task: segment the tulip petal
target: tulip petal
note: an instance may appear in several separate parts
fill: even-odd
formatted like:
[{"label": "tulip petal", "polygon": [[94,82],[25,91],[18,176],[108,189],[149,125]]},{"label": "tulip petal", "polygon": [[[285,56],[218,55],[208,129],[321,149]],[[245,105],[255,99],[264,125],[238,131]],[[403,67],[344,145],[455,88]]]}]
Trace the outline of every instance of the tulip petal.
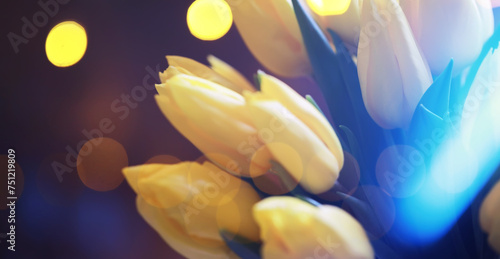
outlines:
[{"label": "tulip petal", "polygon": [[363,2],[363,6],[361,22],[363,28],[367,28],[373,24],[377,25],[378,30],[371,35],[365,35],[363,42],[360,38],[358,49],[358,73],[364,102],[371,117],[381,126],[388,129],[397,128],[407,128],[420,99],[432,82],[432,78],[425,59],[419,52],[419,48],[414,39],[409,25],[403,13],[396,0],[369,0]]},{"label": "tulip petal", "polygon": [[124,173],[134,190],[137,190],[138,198],[137,202],[138,210],[148,223],[176,250],[189,258],[197,258],[205,253],[211,254],[217,258],[237,258],[228,248],[220,235],[220,230],[226,230],[253,242],[258,241],[259,231],[257,226],[251,215],[253,205],[261,199],[251,185],[234,176],[227,173],[209,162],[201,164],[194,162],[184,162],[176,164],[151,164],[126,168]]},{"label": "tulip petal", "polygon": [[308,126],[325,144],[333,155],[336,157],[340,167],[343,165],[343,152],[338,138],[331,126],[324,116],[309,102],[287,85],[276,78],[262,72],[260,73],[261,81],[261,92],[265,95],[278,101],[294,115]]},{"label": "tulip petal", "polygon": [[311,71],[310,64],[305,50],[297,23],[293,18],[293,10],[287,1],[277,0],[261,0],[257,1],[238,1],[230,4],[233,14],[235,24],[246,45],[259,62],[272,72],[281,76],[290,77],[294,77],[310,75]]},{"label": "tulip petal", "polygon": [[367,237],[363,228],[356,220],[343,210],[337,207],[331,206],[320,206],[318,215],[323,224],[337,233],[340,233],[339,238],[341,240],[339,245],[335,251],[335,255],[341,258],[374,258],[374,254]]},{"label": "tulip petal", "polygon": [[[234,172],[237,171],[244,175],[250,176],[249,167],[250,169],[249,158],[243,154],[245,153],[236,152],[227,145],[211,136],[190,121],[179,108],[175,106],[169,98],[165,96],[156,95],[155,98],[159,107],[163,113],[176,129],[181,133],[213,162],[226,169],[229,165],[233,166],[236,165],[237,169],[230,170]],[[261,168],[258,164],[253,166],[257,168]]]},{"label": "tulip petal", "polygon": [[168,79],[177,74],[170,72],[169,68],[172,67],[179,71],[178,73],[199,77],[208,80],[225,87],[234,91],[239,92],[243,91],[248,86],[244,85],[238,85],[234,83],[241,83],[241,81],[237,82],[234,82],[225,77],[223,74],[219,74],[218,72],[213,70],[207,66],[196,61],[185,57],[179,56],[166,56],[169,66],[165,73],[160,73],[160,78],[163,83]]},{"label": "tulip petal", "polygon": [[175,250],[184,256],[191,259],[201,258],[214,259],[219,259],[223,258],[230,259],[237,259],[238,257],[226,246],[222,240],[210,240],[199,238],[194,238],[189,236],[182,230],[182,226],[174,221],[169,219],[165,209],[155,207],[149,204],[142,198],[138,195],[137,200],[137,207],[140,214],[152,228],[154,228],[163,239],[167,243]]},{"label": "tulip petal", "polygon": [[237,89],[229,88],[241,94],[245,89],[246,91],[255,92],[255,88],[252,85],[244,76],[231,66],[223,61],[212,55],[209,55],[207,59],[211,66],[212,70],[221,75],[235,86],[237,87]]},{"label": "tulip petal", "polygon": [[326,205],[315,207],[305,202],[295,198],[283,196],[284,197],[271,197],[263,200],[255,205],[253,211],[255,219],[261,228],[261,237],[264,243],[262,250],[263,258],[285,258],[294,259],[315,257],[328,258],[356,258],[360,259],[369,258],[374,258],[374,254],[367,237],[361,225],[346,212],[336,207]]},{"label": "tulip petal", "polygon": [[445,69],[451,57],[455,60],[454,75],[468,66],[477,58],[485,41],[490,37],[493,31],[493,13],[488,1],[466,0],[401,0],[401,6],[407,17],[413,31],[416,40],[419,44],[428,62],[433,74],[438,75]]},{"label": "tulip petal", "polygon": [[[129,184],[137,194],[144,198],[147,202],[154,206],[161,208],[170,208],[176,206],[185,201],[192,192],[192,188],[188,184],[189,163],[180,163],[175,165],[151,164],[125,168],[123,172]],[[185,174],[178,174],[177,171],[181,171]]]},{"label": "tulip petal", "polygon": [[[291,113],[277,101],[257,100],[247,97],[247,106],[251,113],[254,123],[261,132],[270,132],[268,138],[264,140],[276,161],[280,163],[305,189],[313,193],[320,193],[325,191],[332,187],[337,179],[340,169],[340,165],[337,159],[327,148],[314,132],[307,127],[304,123]],[[288,156],[298,154],[299,161]]]},{"label": "tulip petal", "polygon": [[[182,111],[192,122],[196,126],[204,131],[211,136],[236,150],[244,142],[256,134],[256,130],[251,123],[248,112],[245,109],[245,103],[243,97],[233,92],[236,96],[226,96],[213,89],[216,85],[203,79],[191,78],[177,76],[167,81],[171,89],[175,102]],[[210,86],[210,90],[205,88]]]}]

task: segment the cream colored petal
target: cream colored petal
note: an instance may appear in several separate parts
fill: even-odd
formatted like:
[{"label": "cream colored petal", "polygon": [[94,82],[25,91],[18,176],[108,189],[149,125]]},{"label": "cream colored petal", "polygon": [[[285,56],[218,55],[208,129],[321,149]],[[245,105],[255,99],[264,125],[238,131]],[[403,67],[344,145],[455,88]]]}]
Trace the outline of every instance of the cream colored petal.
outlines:
[{"label": "cream colored petal", "polygon": [[407,128],[410,122],[417,105],[424,93],[432,83],[432,78],[425,59],[419,52],[419,48],[413,37],[410,27],[401,9],[395,0],[371,0],[363,2],[361,22],[363,28],[369,29],[373,27],[379,28],[371,34],[361,34],[358,50],[358,71],[363,99],[368,112],[375,121],[381,126],[388,129],[397,128]]},{"label": "cream colored petal", "polygon": [[[243,181],[236,196],[228,202],[219,204],[217,212],[217,223],[219,228],[229,231],[230,233],[234,233],[244,237],[249,240],[255,242],[259,242],[260,231],[252,215],[252,208],[260,199],[259,195],[256,192],[251,185]],[[239,216],[238,220],[234,220],[237,215]]]},{"label": "cream colored petal", "polygon": [[[293,19],[294,15],[292,7],[287,1],[287,6],[274,0],[270,2],[266,0],[252,1],[248,1],[228,0],[232,10],[236,26],[246,45],[259,62],[272,72],[281,76],[294,77],[310,75],[312,71],[304,45],[301,36],[297,21]],[[280,17],[286,14],[289,18]],[[279,11],[275,10],[278,6]]]},{"label": "cream colored petal", "polygon": [[241,153],[236,151],[220,141],[209,135],[203,130],[191,122],[183,113],[179,108],[175,106],[169,98],[165,96],[156,95],[155,97],[159,107],[163,113],[174,127],[190,141],[212,161],[223,167],[235,164],[239,166],[241,174],[249,176],[250,174],[248,169],[250,165],[248,157]]},{"label": "cream colored petal", "polygon": [[261,251],[261,255],[264,259],[277,258],[287,258],[292,259],[307,258],[302,256],[304,251],[308,250],[310,246],[314,246],[314,232],[307,228],[313,227],[313,216],[316,210],[312,205],[302,202],[298,199],[286,196],[273,196],[263,200],[255,205],[253,209],[253,215],[261,230],[261,238],[263,245]]},{"label": "cream colored petal", "polygon": [[374,252],[369,240],[362,226],[353,217],[343,210],[337,207],[325,205],[319,207],[317,216],[325,227],[319,230],[322,230],[318,236],[323,238],[324,243],[334,245],[330,251],[336,258],[375,258]]},{"label": "cream colored petal", "polygon": [[202,165],[193,162],[189,175],[190,179],[188,185],[193,191],[193,195],[181,205],[167,211],[169,217],[174,218],[179,224],[183,225],[186,231],[190,236],[215,240],[220,240],[220,230],[226,230],[230,232],[254,241],[258,241],[259,232],[256,224],[251,215],[251,207],[261,199],[253,188],[247,183],[236,177],[225,172],[208,162],[206,162]]},{"label": "cream colored petal", "polygon": [[241,186],[245,184],[241,179],[230,174],[224,171],[220,168],[209,162],[204,162],[203,164],[193,163],[189,172],[190,178],[187,184],[192,187],[194,191],[194,195],[191,196],[191,200],[187,200],[188,203],[197,198],[203,199],[208,198],[205,196],[210,196],[206,201],[208,206],[217,206],[222,203],[226,203],[236,198]]},{"label": "cream colored petal", "polygon": [[[252,118],[259,131],[260,136],[271,152],[275,160],[281,164],[305,189],[315,194],[323,192],[331,188],[337,179],[340,168],[339,162],[335,156],[331,153],[320,139],[307,126],[291,113],[277,101],[260,101],[247,98],[248,108],[252,114]],[[290,149],[297,153],[301,161],[295,161],[290,161]],[[303,166],[297,167],[298,162]]]},{"label": "cream colored petal", "polygon": [[489,1],[467,0],[401,0],[401,5],[408,19],[416,39],[429,63],[429,65],[434,75],[439,75],[446,67],[451,59],[454,58],[454,72],[456,73],[468,66],[476,59],[480,52],[485,41],[492,35],[494,27],[493,14]]},{"label": "cream colored petal", "polygon": [[280,197],[276,196],[262,200],[254,206],[253,213],[254,217],[261,229],[261,237],[263,241],[262,255],[264,259],[271,258],[287,258],[292,259],[315,258],[315,257],[332,259],[336,258],[351,259],[364,259],[374,258],[374,253],[369,241],[361,225],[347,213],[340,209],[332,206],[325,206],[315,207],[296,198],[286,196]]},{"label": "cream colored petal", "polygon": [[261,79],[261,92],[265,95],[278,101],[300,120],[305,124],[323,141],[330,151],[337,159],[338,162],[341,168],[343,164],[343,151],[339,140],[336,134],[330,124],[317,108],[287,85],[276,78],[261,72],[259,75]]},{"label": "cream colored petal", "polygon": [[239,258],[225,244],[222,240],[214,240],[195,238],[187,235],[187,234],[179,224],[173,220],[169,219],[165,209],[161,209],[150,205],[139,196],[137,198],[137,207],[139,212],[149,225],[156,230],[161,237],[175,250],[187,258],[192,259],[204,258],[211,259],[235,259]]},{"label": "cream colored petal", "polygon": [[175,165],[157,164],[152,164],[129,167],[123,170],[125,176],[129,184],[137,194],[144,198],[147,202],[154,206],[162,208],[170,208],[178,205],[187,200],[190,195],[192,195],[192,188],[188,184],[188,178],[190,167],[190,163],[183,162]]},{"label": "cream colored petal", "polygon": [[[169,67],[173,67],[177,70],[184,74],[202,78],[213,82],[227,88],[240,93],[242,86],[236,85],[231,81],[226,78],[222,75],[203,64],[191,59],[185,57],[179,56],[166,56],[167,60],[169,64]],[[167,79],[173,76],[175,71],[169,72],[169,69],[167,67],[166,73],[167,75],[163,77],[166,79],[161,81],[163,82]],[[161,74],[160,77],[162,78]]]},{"label": "cream colored petal", "polygon": [[185,233],[191,237],[196,238],[222,241],[219,234],[220,230],[226,230],[257,242],[259,234],[258,229],[251,215],[251,207],[261,199],[256,192],[249,184],[208,162],[201,164],[194,162],[184,162],[179,164],[169,165],[146,165],[131,168],[126,170],[126,175],[138,179],[139,195],[149,204],[158,208],[164,208],[165,219],[174,220]]},{"label": "cream colored petal", "polygon": [[271,15],[275,16],[275,20],[280,21],[283,26],[283,28],[295,38],[300,40],[302,37],[295,13],[292,5],[291,0],[258,0],[256,1],[263,5],[264,2],[269,4],[269,6],[265,8]]},{"label": "cream colored petal", "polygon": [[221,85],[206,79],[200,77],[183,74],[179,74],[171,78],[164,83],[168,86],[175,85],[196,88],[206,94],[208,90],[209,91],[219,95],[224,98],[229,98],[234,100],[227,100],[233,103],[240,103],[244,101],[244,99],[241,95],[234,91],[222,86]]},{"label": "cream colored petal", "polygon": [[235,150],[245,141],[256,134],[256,130],[251,123],[248,112],[246,111],[243,97],[238,95],[238,99],[226,96],[206,87],[211,82],[204,80],[198,80],[195,78],[189,81],[175,80],[180,77],[175,77],[167,81],[172,92],[175,102],[182,111],[190,120],[195,125],[204,131],[209,135]]},{"label": "cream colored petal", "polygon": [[160,72],[159,75],[161,84],[162,83],[163,83],[170,78],[174,76],[182,73],[182,68],[178,68],[173,66],[169,66],[164,72]]},{"label": "cream colored petal", "polygon": [[240,73],[231,66],[223,61],[212,55],[209,55],[207,59],[211,66],[212,70],[219,74],[229,81],[234,85],[236,89],[231,89],[241,94],[244,90],[254,92],[256,91],[252,84]]}]

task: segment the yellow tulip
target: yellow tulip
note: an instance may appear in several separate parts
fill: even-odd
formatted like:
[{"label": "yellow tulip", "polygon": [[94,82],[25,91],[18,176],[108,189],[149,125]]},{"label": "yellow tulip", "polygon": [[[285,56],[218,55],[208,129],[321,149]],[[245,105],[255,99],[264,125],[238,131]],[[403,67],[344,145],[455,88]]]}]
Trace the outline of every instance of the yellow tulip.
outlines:
[{"label": "yellow tulip", "polygon": [[[231,87],[224,87],[218,83],[228,85],[229,80],[209,68],[189,59],[177,57],[167,57],[170,65],[165,72],[161,74],[162,84],[157,85],[157,90],[160,95],[156,97],[157,103],[164,114],[174,126],[178,130],[199,149],[213,162],[233,173],[250,176],[250,167],[253,171],[253,175],[260,175],[266,172],[270,166],[266,160],[264,164],[259,164],[257,160],[251,161],[255,152],[249,153],[239,151],[249,139],[257,139],[257,131],[253,126],[248,112],[245,108],[245,100],[241,95],[228,88],[236,88],[235,84]],[[232,81],[236,78],[233,72]],[[216,66],[221,67],[220,61]],[[241,90],[248,90],[245,86]]]},{"label": "yellow tulip", "polygon": [[333,155],[334,155],[341,166],[343,163],[343,153],[340,142],[331,125],[320,111],[308,101],[287,85],[276,78],[259,71],[259,75],[261,79],[261,91],[263,95],[280,102],[284,106],[293,114],[304,123],[322,140]]},{"label": "yellow tulip", "polygon": [[480,212],[480,221],[482,229],[490,235],[488,240],[491,246],[500,254],[500,181],[490,192],[484,201],[481,207]]},{"label": "yellow tulip", "polygon": [[252,1],[230,0],[226,0],[231,7],[235,24],[246,45],[260,63],[272,72],[278,75],[288,77],[297,77],[311,74],[312,70],[302,38],[299,26],[294,13],[293,7],[290,1],[282,0],[258,0]]},{"label": "yellow tulip", "polygon": [[361,22],[362,30],[358,47],[358,55],[357,59],[359,79],[361,87],[363,100],[368,112],[377,124],[388,129],[408,127],[418,104],[425,91],[429,88],[433,81],[427,62],[420,52],[404,14],[396,0],[375,0],[363,2]]},{"label": "yellow tulip", "polygon": [[258,130],[259,135],[272,154],[274,159],[278,162],[308,191],[314,193],[321,193],[333,187],[343,164],[343,152],[339,141],[331,126],[321,113],[311,104],[285,84],[272,76],[260,72],[261,86],[261,93],[246,94],[247,104],[252,119]]},{"label": "yellow tulip", "polygon": [[184,162],[175,165],[159,164],[151,164],[125,168],[123,172],[129,184],[137,194],[137,207],[142,216],[160,235],[172,248],[187,258],[238,258],[225,243],[219,234],[222,229],[253,241],[258,241],[259,237],[258,227],[251,216],[252,206],[261,199],[251,186],[242,180],[223,171],[214,165],[208,162],[201,164],[194,162]]},{"label": "yellow tulip", "polygon": [[291,259],[338,258],[348,259],[353,258],[359,259],[374,258],[374,253],[369,241],[361,225],[347,213],[339,208],[327,205],[316,207],[298,199],[290,197],[273,197],[262,200],[253,207],[253,215],[261,230],[261,238],[263,242],[262,255],[264,259],[284,258]]},{"label": "yellow tulip", "polygon": [[[231,74],[236,75],[235,71],[226,64],[209,57],[211,65],[218,68],[213,70],[206,68],[184,68],[187,59],[175,58],[184,62],[170,62],[171,66],[161,75],[163,84],[157,86],[159,94],[156,98],[162,111],[174,126],[213,162],[233,173],[245,176],[257,177],[269,171],[272,160],[280,163],[296,181],[312,193],[322,193],[333,186],[343,165],[343,154],[339,140],[327,120],[314,106],[284,83],[273,77],[260,72],[261,92],[253,92],[243,89],[244,96],[221,85],[221,79],[213,75],[214,71],[233,71]],[[228,77],[235,83],[246,79],[239,76]],[[274,113],[284,111],[285,117]]]}]

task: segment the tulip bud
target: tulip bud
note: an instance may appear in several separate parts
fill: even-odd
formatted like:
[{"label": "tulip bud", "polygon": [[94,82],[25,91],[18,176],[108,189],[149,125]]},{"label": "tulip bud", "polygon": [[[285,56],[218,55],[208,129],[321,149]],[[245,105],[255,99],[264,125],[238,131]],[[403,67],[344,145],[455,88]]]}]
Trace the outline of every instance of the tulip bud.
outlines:
[{"label": "tulip bud", "polygon": [[480,221],[482,229],[489,234],[489,242],[492,247],[500,254],[500,182],[495,185],[495,186],[490,192],[484,201],[481,207],[480,212]]},{"label": "tulip bud", "polygon": [[410,27],[401,9],[396,0],[371,0],[363,2],[361,22],[362,28],[358,49],[358,71],[363,99],[368,112],[377,124],[387,129],[408,127],[416,107],[424,93],[433,82],[426,60],[421,54],[412,34]]},{"label": "tulip bud", "polygon": [[490,1],[474,0],[401,0],[401,6],[405,13],[411,26],[416,40],[419,44],[424,55],[427,59],[431,70],[434,75],[439,75],[446,67],[453,57],[454,63],[454,73],[458,72],[471,64],[478,56],[482,49],[483,45],[493,32],[493,13]]},{"label": "tulip bud", "polygon": [[[211,70],[187,59],[177,57],[171,62],[172,57],[169,57],[170,67],[161,75],[163,84],[156,86],[160,95],[156,97],[158,104],[165,115],[175,127],[213,162],[230,172],[245,176],[258,177],[269,171],[272,160],[280,163],[293,178],[308,190],[314,193],[324,192],[333,186],[343,165],[343,152],[339,141],[331,126],[321,113],[311,104],[285,84],[277,79],[260,72],[261,92],[244,91],[245,97],[214,82],[224,83],[214,74],[214,70],[221,71],[217,74],[232,74],[226,78],[236,85],[244,79],[225,63],[211,57],[209,59],[215,69]],[[190,69],[185,69],[188,61]]]},{"label": "tulip bud", "polygon": [[[249,151],[244,149],[249,139],[257,139],[257,132],[251,121],[250,115],[246,109],[245,100],[241,95],[220,85],[202,78],[184,74],[177,74],[167,78],[163,84],[156,87],[160,95],[156,97],[157,103],[164,114],[174,126],[178,130],[209,158],[213,162],[233,173],[248,176],[256,176],[265,173],[270,166],[267,160],[263,160],[264,164],[260,164],[257,160],[252,161],[252,157],[261,143],[257,142],[255,147]],[[251,175],[250,171],[251,167],[253,171]]]},{"label": "tulip bud", "polygon": [[307,190],[313,193],[323,193],[332,187],[336,181],[343,164],[343,153],[339,140],[328,122],[318,110],[311,104],[285,84],[272,76],[260,73],[261,85],[262,92],[257,94],[246,94],[247,106],[251,114],[252,120],[258,130],[260,137],[272,154],[274,160],[280,163],[292,176],[298,182]]},{"label": "tulip bud", "polygon": [[138,196],[137,203],[138,210],[142,216],[161,236],[172,248],[187,258],[238,258],[226,245],[219,232],[224,230],[252,241],[258,241],[258,228],[251,215],[252,206],[260,199],[258,195],[250,185],[242,180],[223,171],[208,161],[201,165],[195,162],[185,162],[173,165],[161,164],[151,164],[126,168],[124,170],[125,177]]},{"label": "tulip bud", "polygon": [[256,204],[253,209],[253,215],[261,230],[261,238],[263,242],[262,255],[264,259],[285,258],[294,259],[331,258],[355,259],[374,258],[374,253],[369,241],[361,225],[347,213],[339,208],[327,205],[316,207],[296,198],[282,196],[264,199]]},{"label": "tulip bud", "polygon": [[229,65],[221,60],[211,55],[207,58],[212,67],[212,69],[194,60],[185,57],[177,56],[166,56],[169,66],[166,71],[160,74],[160,78],[162,83],[171,77],[177,74],[184,74],[199,77],[213,82],[239,93],[246,91],[255,91],[255,88],[237,71]]},{"label": "tulip bud", "polygon": [[308,101],[283,82],[274,77],[259,71],[259,75],[261,79],[261,93],[265,96],[278,101],[292,113],[309,127],[325,144],[333,155],[335,156],[341,167],[343,164],[343,151],[339,140],[331,125],[320,111]]},{"label": "tulip bud", "polygon": [[278,75],[288,77],[297,77],[311,74],[312,70],[302,38],[299,26],[294,13],[293,7],[289,1],[281,0],[260,0],[252,1],[226,0],[231,7],[235,24],[246,45],[259,62],[272,72]]}]

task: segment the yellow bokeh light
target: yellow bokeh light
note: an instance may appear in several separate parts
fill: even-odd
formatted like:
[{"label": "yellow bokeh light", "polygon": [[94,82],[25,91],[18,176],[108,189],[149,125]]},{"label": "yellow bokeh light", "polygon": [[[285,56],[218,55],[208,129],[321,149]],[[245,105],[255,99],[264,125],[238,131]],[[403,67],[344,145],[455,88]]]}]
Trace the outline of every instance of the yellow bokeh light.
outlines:
[{"label": "yellow bokeh light", "polygon": [[196,0],[190,6],[187,13],[187,22],[190,32],[198,39],[209,41],[219,39],[227,33],[231,27],[233,20],[232,12],[229,5],[223,0]]},{"label": "yellow bokeh light", "polygon": [[307,0],[308,5],[313,11],[319,15],[323,16],[334,15],[340,15],[346,12],[350,6],[351,0]]},{"label": "yellow bokeh light", "polygon": [[48,60],[54,65],[58,67],[67,67],[75,64],[84,56],[87,46],[87,37],[85,29],[79,24],[73,21],[66,21],[58,24],[52,28],[47,37],[45,47]]}]

